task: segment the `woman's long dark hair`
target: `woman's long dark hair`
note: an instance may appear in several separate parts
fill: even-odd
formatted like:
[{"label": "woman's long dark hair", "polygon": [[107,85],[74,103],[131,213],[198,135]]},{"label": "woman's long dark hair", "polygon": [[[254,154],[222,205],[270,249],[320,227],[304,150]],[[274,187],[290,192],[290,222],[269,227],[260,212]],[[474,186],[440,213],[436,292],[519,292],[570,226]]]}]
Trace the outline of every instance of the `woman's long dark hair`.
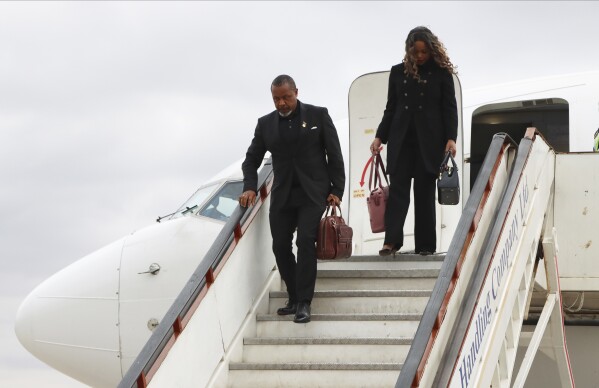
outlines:
[{"label": "woman's long dark hair", "polygon": [[421,79],[418,73],[418,67],[413,53],[414,49],[414,45],[416,41],[421,41],[425,43],[430,51],[431,56],[437,65],[452,74],[457,74],[457,67],[453,65],[448,56],[444,44],[426,27],[420,26],[411,30],[409,33],[405,43],[405,55],[403,60],[405,73],[412,76],[417,79]]}]

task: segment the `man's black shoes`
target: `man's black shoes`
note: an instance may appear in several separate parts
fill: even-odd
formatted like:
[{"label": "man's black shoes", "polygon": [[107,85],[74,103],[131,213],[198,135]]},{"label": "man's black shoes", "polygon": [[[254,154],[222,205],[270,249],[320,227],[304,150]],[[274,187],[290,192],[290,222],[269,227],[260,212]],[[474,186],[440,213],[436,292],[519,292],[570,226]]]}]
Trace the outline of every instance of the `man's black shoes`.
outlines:
[{"label": "man's black shoes", "polygon": [[432,255],[435,253],[435,249],[425,248],[421,249],[416,249],[414,253],[419,254],[423,256],[427,256]]},{"label": "man's black shoes", "polygon": [[288,315],[295,314],[297,310],[297,303],[290,301],[288,301],[286,305],[287,306],[282,307],[277,310],[277,314],[280,315]]},{"label": "man's black shoes", "polygon": [[297,304],[297,310],[295,314],[294,321],[296,323],[306,323],[310,322],[311,318],[310,309],[310,304],[309,304],[305,302],[301,302]]}]

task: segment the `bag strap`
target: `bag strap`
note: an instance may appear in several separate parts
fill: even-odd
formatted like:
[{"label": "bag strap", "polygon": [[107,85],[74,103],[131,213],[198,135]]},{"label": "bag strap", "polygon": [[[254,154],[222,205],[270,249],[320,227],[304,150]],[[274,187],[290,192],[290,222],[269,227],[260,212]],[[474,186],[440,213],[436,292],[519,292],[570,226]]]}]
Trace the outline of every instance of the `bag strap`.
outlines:
[{"label": "bag strap", "polygon": [[[389,186],[389,181],[387,178],[387,172],[385,169],[385,165],[383,162],[383,158],[380,154],[376,154],[376,157],[378,165],[377,172],[377,176],[379,180],[379,186],[382,190],[383,186],[383,182],[381,178],[378,174],[379,170],[380,169],[383,174],[384,179],[385,177],[385,182],[387,182],[387,186]],[[376,182],[374,184],[376,187]]]},{"label": "bag strap", "polygon": [[[377,156],[373,154],[370,159],[370,170],[369,185],[368,184],[369,193],[372,189],[372,184],[373,176],[375,168],[376,159],[375,156]],[[375,182],[376,184],[376,179]]]},{"label": "bag strap", "polygon": [[[370,176],[369,183],[369,191],[372,191],[373,186],[375,189],[378,181],[378,187],[383,188],[382,180],[381,175],[381,171],[388,187],[389,183],[386,171],[382,158],[379,153],[371,156]],[[374,186],[372,184],[373,178],[374,174]]]},{"label": "bag strap", "polygon": [[342,216],[341,209],[339,206],[335,205],[327,205],[325,210],[323,218],[325,218],[329,216],[329,211],[331,212],[330,215],[333,216],[337,216],[336,208],[337,209],[339,210],[339,217],[343,218]]},{"label": "bag strap", "polygon": [[[448,174],[451,176],[453,173],[458,171],[458,168],[456,163],[452,155],[451,151],[448,151],[446,154],[442,163],[439,170],[439,177],[441,177],[443,172],[448,171]],[[450,160],[452,164],[452,166],[449,166],[449,165]]]}]

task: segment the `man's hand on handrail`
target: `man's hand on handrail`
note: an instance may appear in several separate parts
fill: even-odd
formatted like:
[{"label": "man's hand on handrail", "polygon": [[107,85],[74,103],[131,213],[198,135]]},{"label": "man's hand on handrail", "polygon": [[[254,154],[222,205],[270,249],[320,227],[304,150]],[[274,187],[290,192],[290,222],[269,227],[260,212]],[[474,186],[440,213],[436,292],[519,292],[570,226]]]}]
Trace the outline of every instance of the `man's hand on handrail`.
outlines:
[{"label": "man's hand on handrail", "polygon": [[239,198],[239,204],[243,207],[248,207],[251,205],[255,205],[256,201],[256,192],[252,190],[248,190],[248,191],[243,192],[241,196]]}]

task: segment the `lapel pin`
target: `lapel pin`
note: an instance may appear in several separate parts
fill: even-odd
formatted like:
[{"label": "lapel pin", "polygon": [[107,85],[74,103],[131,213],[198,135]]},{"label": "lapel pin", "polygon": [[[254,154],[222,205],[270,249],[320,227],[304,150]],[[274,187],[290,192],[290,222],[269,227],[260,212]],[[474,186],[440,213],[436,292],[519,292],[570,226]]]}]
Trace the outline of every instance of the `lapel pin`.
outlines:
[{"label": "lapel pin", "polygon": [[306,122],[304,122],[306,121],[302,122],[302,127],[305,128],[306,126]]}]

